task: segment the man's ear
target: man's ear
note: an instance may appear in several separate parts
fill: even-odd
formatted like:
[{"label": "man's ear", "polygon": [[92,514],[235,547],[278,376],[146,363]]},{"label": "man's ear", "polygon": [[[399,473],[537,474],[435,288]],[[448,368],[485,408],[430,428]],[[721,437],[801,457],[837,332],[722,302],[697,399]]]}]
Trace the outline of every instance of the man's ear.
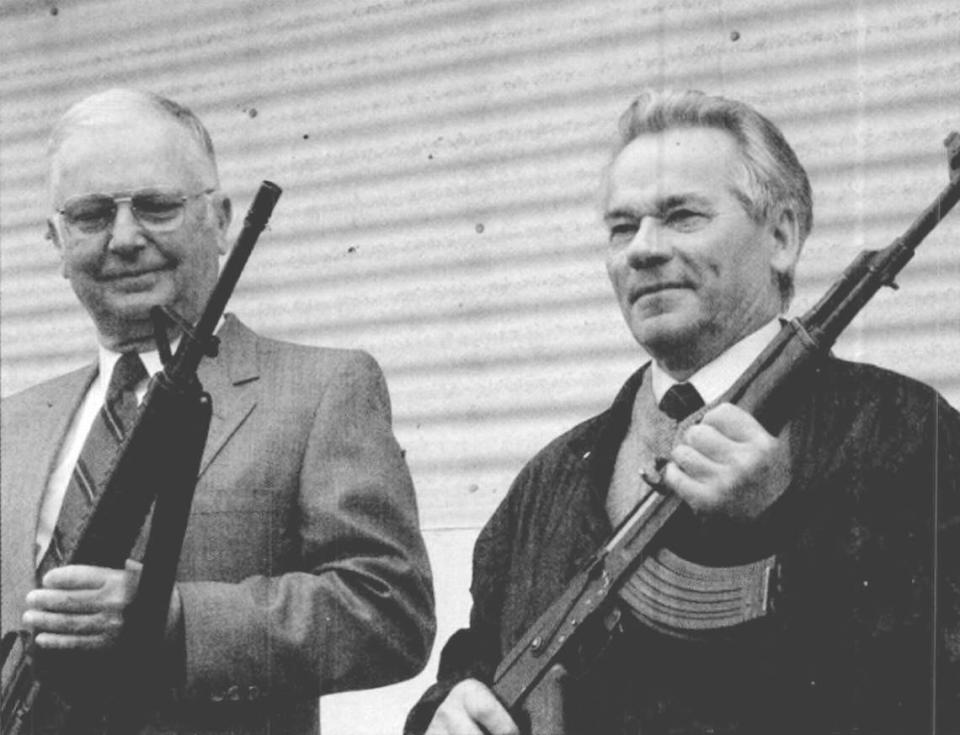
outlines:
[{"label": "man's ear", "polygon": [[799,223],[795,212],[789,208],[782,208],[770,224],[770,232],[773,242],[773,251],[771,257],[771,268],[779,274],[785,274],[793,272],[800,255],[801,243]]},{"label": "man's ear", "polygon": [[232,203],[229,197],[217,191],[214,195],[212,203],[217,221],[217,226],[220,236],[219,251],[222,255],[227,253],[228,248],[226,235],[232,220]]},{"label": "man's ear", "polygon": [[46,220],[46,229],[44,234],[44,238],[52,243],[59,256],[61,264],[61,273],[64,278],[68,278],[66,267],[66,261],[60,234],[55,222],[51,217]]}]

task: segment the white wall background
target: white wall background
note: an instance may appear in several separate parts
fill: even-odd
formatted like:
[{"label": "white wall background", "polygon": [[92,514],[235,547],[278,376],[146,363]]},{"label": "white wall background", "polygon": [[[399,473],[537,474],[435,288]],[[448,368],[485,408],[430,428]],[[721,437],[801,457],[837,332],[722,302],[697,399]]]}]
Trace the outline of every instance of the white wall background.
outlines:
[{"label": "white wall background", "polygon": [[[94,338],[42,236],[46,213],[43,151],[49,125],[69,104],[94,91],[121,85],[151,89],[188,104],[205,120],[217,144],[223,184],[242,213],[261,178],[275,180],[286,190],[237,291],[232,309],[264,334],[310,343],[366,348],[380,360],[390,382],[397,431],[417,484],[425,533],[435,566],[442,641],[467,618],[470,547],[477,532],[525,460],[554,435],[603,408],[643,357],[628,335],[610,293],[602,263],[604,236],[595,209],[595,192],[617,116],[641,86],[695,87],[752,102],[782,127],[807,166],[814,186],[817,222],[799,273],[796,312],[811,304],[861,248],[887,245],[947,182],[942,138],[960,125],[960,9],[953,0],[896,1],[760,0],[346,0],[317,2],[231,0],[143,2],[131,0],[2,0],[0,21],[0,393],[8,394],[89,360]],[[877,297],[837,346],[842,355],[881,364],[927,381],[960,406],[960,214],[954,214],[927,240],[901,279],[902,290]],[[324,699],[324,733],[398,733],[403,715],[435,672],[436,661],[412,684]]]}]

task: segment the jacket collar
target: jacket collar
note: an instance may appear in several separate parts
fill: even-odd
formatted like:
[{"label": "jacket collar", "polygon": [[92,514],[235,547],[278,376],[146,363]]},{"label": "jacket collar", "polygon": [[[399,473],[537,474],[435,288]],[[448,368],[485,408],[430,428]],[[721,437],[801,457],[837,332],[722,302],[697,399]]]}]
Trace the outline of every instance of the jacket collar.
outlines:
[{"label": "jacket collar", "polygon": [[[568,572],[582,567],[613,531],[605,509],[605,501],[611,480],[617,453],[626,435],[631,420],[634,402],[649,362],[635,372],[625,383],[608,409],[574,429],[567,446],[569,452],[568,459],[579,467],[576,473],[580,479],[574,482],[581,490],[573,489],[573,498],[581,498],[580,522],[580,533],[576,538]],[[547,534],[548,541],[559,528],[559,524]]]},{"label": "jacket collar", "polygon": [[233,315],[229,313],[217,335],[219,340],[219,352],[216,358],[202,361],[198,369],[198,377],[203,388],[212,397],[213,413],[207,442],[200,468],[201,475],[257,404],[259,392],[257,388],[260,372],[256,335]]},{"label": "jacket collar", "polygon": [[583,458],[587,461],[587,471],[591,478],[597,501],[602,504],[605,499],[612,476],[617,454],[630,425],[636,395],[643,382],[645,372],[651,363],[646,363],[631,376],[621,388],[610,407],[592,421],[583,435],[581,445]]}]

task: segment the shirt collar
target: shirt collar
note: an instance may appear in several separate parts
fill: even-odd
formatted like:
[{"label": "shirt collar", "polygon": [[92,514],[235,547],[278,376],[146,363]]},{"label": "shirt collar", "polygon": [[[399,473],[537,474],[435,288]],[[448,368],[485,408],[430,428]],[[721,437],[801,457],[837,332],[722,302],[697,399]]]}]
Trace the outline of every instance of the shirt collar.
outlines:
[{"label": "shirt collar", "polygon": [[[698,390],[706,405],[716,401],[734,382],[773,339],[781,328],[779,319],[775,318],[733,345],[712,361],[698,370],[686,380]],[[651,384],[655,398],[658,404],[668,389],[679,382],[667,373],[654,361],[651,367]]]},{"label": "shirt collar", "polygon": [[[108,381],[116,364],[123,354],[110,350],[98,341],[98,352],[99,374],[97,381],[91,386],[91,390],[99,391],[103,397],[106,393]],[[147,374],[151,377],[162,370],[163,366],[158,349],[145,352],[140,352],[139,355],[145,367]],[[138,385],[136,390],[137,398],[141,400],[146,391],[148,381],[146,380]],[[181,339],[181,335],[177,335],[170,343],[170,353],[175,355]],[[215,335],[225,323],[225,318],[222,314],[214,331]]]},{"label": "shirt collar", "polygon": [[[99,372],[97,390],[105,395],[109,379],[115,366],[123,354],[109,349],[98,343],[98,352]],[[144,365],[148,376],[152,376],[163,369],[163,365],[157,349],[139,353],[140,358]],[[137,387],[135,391],[139,399],[146,392],[147,380],[143,380]],[[171,352],[175,353],[181,337],[177,337],[170,345]]]}]

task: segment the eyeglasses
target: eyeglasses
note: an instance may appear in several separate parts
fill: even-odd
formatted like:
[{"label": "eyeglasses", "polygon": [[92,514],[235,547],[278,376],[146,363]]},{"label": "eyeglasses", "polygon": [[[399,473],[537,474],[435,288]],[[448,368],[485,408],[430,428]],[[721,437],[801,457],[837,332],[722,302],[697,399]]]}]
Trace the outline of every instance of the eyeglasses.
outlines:
[{"label": "eyeglasses", "polygon": [[183,224],[186,201],[215,192],[215,187],[191,194],[185,194],[176,189],[158,188],[147,188],[123,195],[92,194],[73,197],[67,200],[58,212],[63,218],[67,228],[77,235],[94,235],[103,233],[113,225],[120,203],[129,203],[132,213],[142,227],[154,233],[166,233],[174,231]]}]

